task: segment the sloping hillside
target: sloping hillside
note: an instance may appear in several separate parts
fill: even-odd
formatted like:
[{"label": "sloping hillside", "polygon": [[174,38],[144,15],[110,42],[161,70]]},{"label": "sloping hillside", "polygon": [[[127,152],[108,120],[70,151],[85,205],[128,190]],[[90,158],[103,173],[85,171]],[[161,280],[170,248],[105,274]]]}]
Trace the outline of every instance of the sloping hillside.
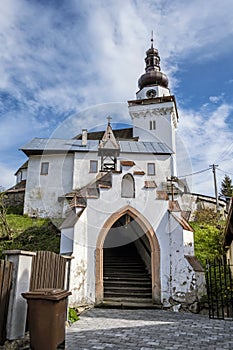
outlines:
[{"label": "sloping hillside", "polygon": [[11,239],[3,238],[5,237],[0,238],[0,258],[4,258],[2,254],[3,250],[14,249],[33,251],[44,250],[49,250],[57,253],[59,252],[60,238],[60,232],[54,224],[48,219],[34,219],[20,215],[9,214],[5,217],[7,217],[7,221],[11,231]]}]

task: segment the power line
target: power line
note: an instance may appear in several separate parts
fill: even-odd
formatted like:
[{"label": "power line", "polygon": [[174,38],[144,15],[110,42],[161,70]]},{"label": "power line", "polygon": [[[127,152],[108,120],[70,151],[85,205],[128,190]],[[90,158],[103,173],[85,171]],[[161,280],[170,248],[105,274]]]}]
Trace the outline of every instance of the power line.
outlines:
[{"label": "power line", "polygon": [[221,170],[223,169],[218,168],[217,170],[218,170],[226,174],[232,175],[233,177],[233,173],[231,173],[227,171]]},{"label": "power line", "polygon": [[221,153],[217,158],[215,161],[216,162],[223,162],[223,160],[226,156],[231,154],[232,150],[231,150],[233,147],[233,142],[231,142],[228,146],[224,148],[224,149]]},{"label": "power line", "polygon": [[185,175],[181,175],[177,177],[179,178],[182,178],[194,175],[202,173],[210,170],[210,168],[206,168],[208,169],[204,169],[190,174]]}]

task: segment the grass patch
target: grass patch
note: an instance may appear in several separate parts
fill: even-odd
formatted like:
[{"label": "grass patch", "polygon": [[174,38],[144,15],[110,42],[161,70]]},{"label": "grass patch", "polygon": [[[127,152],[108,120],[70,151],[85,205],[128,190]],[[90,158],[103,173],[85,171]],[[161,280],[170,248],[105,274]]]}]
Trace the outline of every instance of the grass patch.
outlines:
[{"label": "grass patch", "polygon": [[5,250],[26,250],[31,251],[48,250],[59,254],[60,238],[60,232],[54,224],[48,219],[34,219],[20,215],[8,214],[7,217],[7,221],[11,229],[12,233],[12,239],[9,240],[3,239],[0,240],[0,258],[4,257],[2,253],[4,249]]}]

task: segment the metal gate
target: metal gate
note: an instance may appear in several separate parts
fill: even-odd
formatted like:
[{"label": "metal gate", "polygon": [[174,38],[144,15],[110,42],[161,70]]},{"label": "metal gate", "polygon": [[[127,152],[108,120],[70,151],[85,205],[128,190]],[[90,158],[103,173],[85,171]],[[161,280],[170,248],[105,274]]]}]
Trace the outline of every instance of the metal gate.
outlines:
[{"label": "metal gate", "polygon": [[217,259],[211,262],[207,260],[206,269],[206,278],[208,299],[209,309],[209,317],[212,319],[226,319],[233,320],[233,265],[228,264],[224,256],[222,259]]}]

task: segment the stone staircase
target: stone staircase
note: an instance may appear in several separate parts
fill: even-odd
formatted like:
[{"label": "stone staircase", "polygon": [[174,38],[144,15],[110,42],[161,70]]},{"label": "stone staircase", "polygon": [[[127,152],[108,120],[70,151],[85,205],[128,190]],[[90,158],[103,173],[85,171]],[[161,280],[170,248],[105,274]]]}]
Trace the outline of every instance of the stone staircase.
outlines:
[{"label": "stone staircase", "polygon": [[146,307],[152,306],[151,279],[140,256],[136,250],[131,251],[131,250],[126,251],[126,249],[119,249],[115,248],[106,253],[104,257],[104,304],[114,306],[125,306]]}]

